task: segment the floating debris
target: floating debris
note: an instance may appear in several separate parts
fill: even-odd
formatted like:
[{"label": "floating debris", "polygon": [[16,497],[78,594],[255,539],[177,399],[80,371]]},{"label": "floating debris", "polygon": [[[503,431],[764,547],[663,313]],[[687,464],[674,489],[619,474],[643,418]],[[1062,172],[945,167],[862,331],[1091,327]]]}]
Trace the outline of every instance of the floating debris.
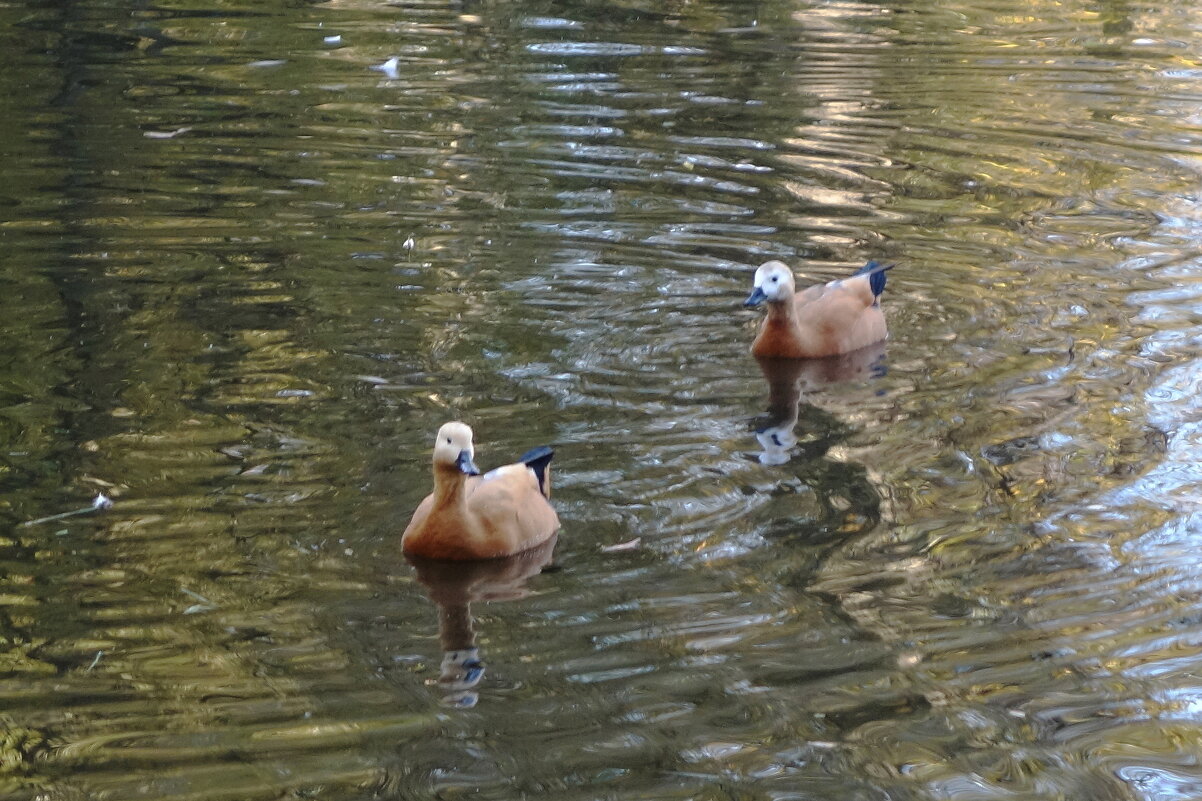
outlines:
[{"label": "floating debris", "polygon": [[74,516],[110,509],[113,505],[113,501],[102,493],[99,493],[90,506],[84,507],[66,512],[26,521],[21,525],[26,526],[31,526],[47,522],[59,520]]},{"label": "floating debris", "polygon": [[186,588],[181,587],[180,591],[194,599],[206,604],[212,605],[212,601],[196,592]]},{"label": "floating debris", "polygon": [[195,592],[181,586],[180,591],[190,597],[201,602],[190,606],[183,611],[183,615],[190,615],[215,610],[218,606],[205,597]]},{"label": "floating debris", "polygon": [[637,537],[624,542],[606,546],[601,546],[600,551],[607,553],[624,551],[633,550],[637,548],[641,542],[641,537]]},{"label": "floating debris", "polygon": [[342,35],[331,35],[323,38],[323,43],[330,45],[341,44],[342,40]]},{"label": "floating debris", "polygon": [[103,650],[99,650],[96,654],[90,665],[86,668],[85,673],[90,673],[96,666],[99,662],[103,654]]},{"label": "floating debris", "polygon": [[170,139],[183,134],[192,130],[191,126],[185,126],[169,131],[144,131],[144,137],[152,139]]},{"label": "floating debris", "polygon": [[400,62],[398,57],[392,57],[382,64],[371,66],[372,69],[383,72],[389,79],[395,79],[399,77],[399,66]]}]

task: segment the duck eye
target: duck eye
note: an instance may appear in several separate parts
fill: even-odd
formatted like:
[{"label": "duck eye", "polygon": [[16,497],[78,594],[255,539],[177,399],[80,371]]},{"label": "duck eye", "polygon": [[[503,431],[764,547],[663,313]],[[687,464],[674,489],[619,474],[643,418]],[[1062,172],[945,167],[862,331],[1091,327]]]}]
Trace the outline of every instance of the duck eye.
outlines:
[{"label": "duck eye", "polygon": [[775,283],[778,282],[779,278],[778,276],[773,276],[771,280]]},{"label": "duck eye", "polygon": [[450,439],[449,436],[446,440],[447,443],[450,444],[452,443],[451,437]]}]

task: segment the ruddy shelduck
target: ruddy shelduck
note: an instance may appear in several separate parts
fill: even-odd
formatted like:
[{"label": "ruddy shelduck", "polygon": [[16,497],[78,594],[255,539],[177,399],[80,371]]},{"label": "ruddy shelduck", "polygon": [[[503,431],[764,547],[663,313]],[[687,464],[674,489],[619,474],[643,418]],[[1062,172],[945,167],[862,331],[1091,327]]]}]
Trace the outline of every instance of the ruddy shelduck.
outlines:
[{"label": "ruddy shelduck", "polygon": [[544,446],[530,450],[516,463],[503,466],[481,475],[474,462],[473,434],[471,428],[462,422],[448,422],[439,429],[433,455],[434,490],[418,506],[402,536],[402,549],[407,554],[433,559],[470,560],[498,558],[518,554],[542,544],[558,532],[559,520],[549,501],[551,448]]},{"label": "ruddy shelduck", "polygon": [[888,335],[886,323],[879,301],[886,282],[886,271],[894,265],[884,266],[871,262],[851,276],[796,292],[792,272],[783,262],[773,260],[763,264],[756,270],[753,291],[743,305],[753,307],[767,302],[768,313],[752,346],[752,352],[756,357],[819,358],[850,352],[885,339]]}]

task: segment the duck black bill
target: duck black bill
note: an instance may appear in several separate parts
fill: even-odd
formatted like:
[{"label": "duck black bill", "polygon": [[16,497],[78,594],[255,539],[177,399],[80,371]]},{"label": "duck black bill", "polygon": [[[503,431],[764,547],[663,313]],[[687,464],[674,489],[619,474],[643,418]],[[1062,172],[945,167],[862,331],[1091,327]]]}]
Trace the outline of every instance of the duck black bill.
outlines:
[{"label": "duck black bill", "polygon": [[756,287],[744,302],[744,306],[749,308],[758,306],[759,305],[766,301],[767,297],[761,288]]},{"label": "duck black bill", "polygon": [[460,471],[470,476],[480,475],[480,472],[474,463],[470,452],[466,450],[462,450],[457,456],[456,465]]}]

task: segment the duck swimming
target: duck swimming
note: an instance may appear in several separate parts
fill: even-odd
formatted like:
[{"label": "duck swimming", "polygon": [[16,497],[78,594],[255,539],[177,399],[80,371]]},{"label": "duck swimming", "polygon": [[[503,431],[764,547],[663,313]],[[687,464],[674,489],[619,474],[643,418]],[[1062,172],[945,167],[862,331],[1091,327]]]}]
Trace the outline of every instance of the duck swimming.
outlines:
[{"label": "duck swimming", "polygon": [[846,353],[886,339],[889,334],[879,300],[886,283],[886,273],[893,265],[884,266],[872,261],[851,276],[796,292],[792,272],[783,262],[773,260],[763,264],[756,270],[753,291],[743,305],[753,307],[767,302],[768,313],[751,349],[755,357],[818,358]]},{"label": "duck swimming", "polygon": [[407,554],[433,559],[467,560],[490,559],[517,554],[540,545],[552,537],[560,527],[558,517],[548,500],[550,492],[549,464],[553,455],[551,448],[544,446],[533,449],[522,456],[518,462],[499,467],[481,476],[474,462],[473,434],[471,428],[462,422],[448,422],[439,429],[433,455],[434,490],[418,506],[402,536],[402,549]]}]

